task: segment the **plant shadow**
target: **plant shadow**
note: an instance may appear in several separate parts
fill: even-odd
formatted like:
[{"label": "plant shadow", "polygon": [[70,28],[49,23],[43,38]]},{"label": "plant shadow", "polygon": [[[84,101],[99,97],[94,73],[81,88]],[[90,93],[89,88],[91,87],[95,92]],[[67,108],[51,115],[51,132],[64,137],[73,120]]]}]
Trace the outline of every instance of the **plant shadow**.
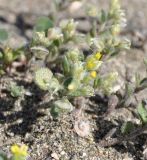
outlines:
[{"label": "plant shadow", "polygon": [[23,81],[17,81],[17,84],[25,87],[25,89],[29,89],[29,92],[33,94],[30,96],[24,95],[24,97],[20,102],[19,106],[16,106],[17,101],[19,101],[18,98],[11,97],[9,92],[7,92],[7,98],[4,98],[0,99],[0,125],[7,124],[8,127],[7,128],[6,132],[10,132],[16,134],[14,135],[18,135],[25,136],[25,134],[31,132],[33,124],[37,123],[37,120],[41,117],[45,116],[46,115],[45,111],[43,112],[40,111],[41,107],[42,108],[45,110],[49,104],[47,103],[41,103],[41,105],[39,105],[42,101],[41,96],[42,98],[45,94],[45,93],[40,91],[35,85],[34,83],[27,83]]},{"label": "plant shadow", "polygon": [[[85,111],[89,114],[95,114],[96,116],[95,121],[98,129],[93,132],[93,134],[95,141],[99,145],[102,140],[105,140],[105,138],[109,138],[109,133],[111,137],[112,138],[117,138],[121,136],[122,136],[122,134],[120,130],[122,125],[124,122],[120,120],[115,120],[117,121],[117,125],[111,120],[107,120],[106,116],[108,104],[108,98],[106,97],[101,97],[100,95],[96,95],[96,96],[91,98],[90,100],[93,101],[94,104],[98,104],[97,106],[89,105],[91,109],[90,111]],[[147,139],[145,134],[142,134],[134,139],[127,141],[122,142],[112,146],[110,146],[119,152],[119,153],[123,154],[128,153],[133,157],[134,157],[134,160],[141,160],[142,158],[143,147],[145,144]],[[113,133],[113,129],[115,131],[111,136],[111,130]],[[120,106],[117,107],[120,108]],[[106,148],[108,148],[107,145]]]}]

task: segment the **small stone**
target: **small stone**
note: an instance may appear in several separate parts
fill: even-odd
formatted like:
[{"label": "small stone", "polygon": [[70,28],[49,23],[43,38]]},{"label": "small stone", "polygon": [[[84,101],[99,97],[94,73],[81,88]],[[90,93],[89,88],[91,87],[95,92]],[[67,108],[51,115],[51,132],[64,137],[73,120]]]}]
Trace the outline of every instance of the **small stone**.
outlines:
[{"label": "small stone", "polygon": [[67,153],[64,151],[63,151],[59,154],[64,155]]},{"label": "small stone", "polygon": [[75,132],[80,136],[83,137],[87,137],[90,133],[90,126],[88,121],[78,120],[76,122],[75,120],[74,128]]},{"label": "small stone", "polygon": [[55,160],[59,160],[59,155],[58,157],[57,153],[53,152],[51,155],[51,157],[55,159]]},{"label": "small stone", "polygon": [[82,157],[86,157],[87,154],[84,152],[82,156]]},{"label": "small stone", "polygon": [[82,2],[77,1],[73,1],[75,2],[72,2],[69,8],[70,13],[78,12],[76,11],[79,10],[82,6],[83,5]]}]

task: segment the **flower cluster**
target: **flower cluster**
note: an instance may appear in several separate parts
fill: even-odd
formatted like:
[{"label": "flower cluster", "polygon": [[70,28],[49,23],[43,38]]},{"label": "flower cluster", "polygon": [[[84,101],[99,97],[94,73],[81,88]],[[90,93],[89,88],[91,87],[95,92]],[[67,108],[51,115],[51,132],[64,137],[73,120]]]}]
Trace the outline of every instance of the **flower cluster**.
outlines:
[{"label": "flower cluster", "polygon": [[28,146],[25,145],[19,146],[15,144],[13,146],[12,144],[11,151],[14,157],[24,157],[28,156],[27,149],[28,151]]},{"label": "flower cluster", "polygon": [[11,157],[6,155],[4,152],[0,152],[0,159],[5,160],[26,160],[28,156],[28,146],[24,144],[20,146],[16,144],[15,144],[11,146],[11,155],[12,153]]}]

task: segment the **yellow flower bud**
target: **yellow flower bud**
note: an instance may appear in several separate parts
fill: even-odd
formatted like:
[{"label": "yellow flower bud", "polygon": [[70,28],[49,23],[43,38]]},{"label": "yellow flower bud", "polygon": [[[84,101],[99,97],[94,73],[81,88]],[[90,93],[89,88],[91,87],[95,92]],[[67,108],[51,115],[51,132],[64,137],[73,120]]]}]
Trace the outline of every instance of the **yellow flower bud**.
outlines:
[{"label": "yellow flower bud", "polygon": [[99,52],[98,51],[95,55],[96,60],[100,60],[100,59],[102,56],[103,55]]},{"label": "yellow flower bud", "polygon": [[92,71],[91,70],[90,75],[92,78],[96,78],[97,74],[96,71]]},{"label": "yellow flower bud", "polygon": [[74,90],[75,88],[74,84],[70,84],[69,86],[68,84],[68,89],[70,90]]}]

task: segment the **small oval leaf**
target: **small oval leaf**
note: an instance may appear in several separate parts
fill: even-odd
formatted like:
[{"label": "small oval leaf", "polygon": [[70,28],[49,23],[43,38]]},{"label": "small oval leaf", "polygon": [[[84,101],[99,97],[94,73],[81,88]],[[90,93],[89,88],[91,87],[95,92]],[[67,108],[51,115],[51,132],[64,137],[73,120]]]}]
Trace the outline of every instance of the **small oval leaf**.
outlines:
[{"label": "small oval leaf", "polygon": [[141,103],[141,105],[140,103],[137,109],[138,113],[143,124],[147,124],[147,110],[144,104],[145,103]]},{"label": "small oval leaf", "polygon": [[40,17],[36,22],[35,28],[34,26],[35,31],[39,31],[38,32],[49,30],[48,29],[53,27],[53,21],[51,20],[47,17]]},{"label": "small oval leaf", "polygon": [[4,29],[0,29],[0,41],[4,41],[8,39],[8,34],[6,30]]}]

